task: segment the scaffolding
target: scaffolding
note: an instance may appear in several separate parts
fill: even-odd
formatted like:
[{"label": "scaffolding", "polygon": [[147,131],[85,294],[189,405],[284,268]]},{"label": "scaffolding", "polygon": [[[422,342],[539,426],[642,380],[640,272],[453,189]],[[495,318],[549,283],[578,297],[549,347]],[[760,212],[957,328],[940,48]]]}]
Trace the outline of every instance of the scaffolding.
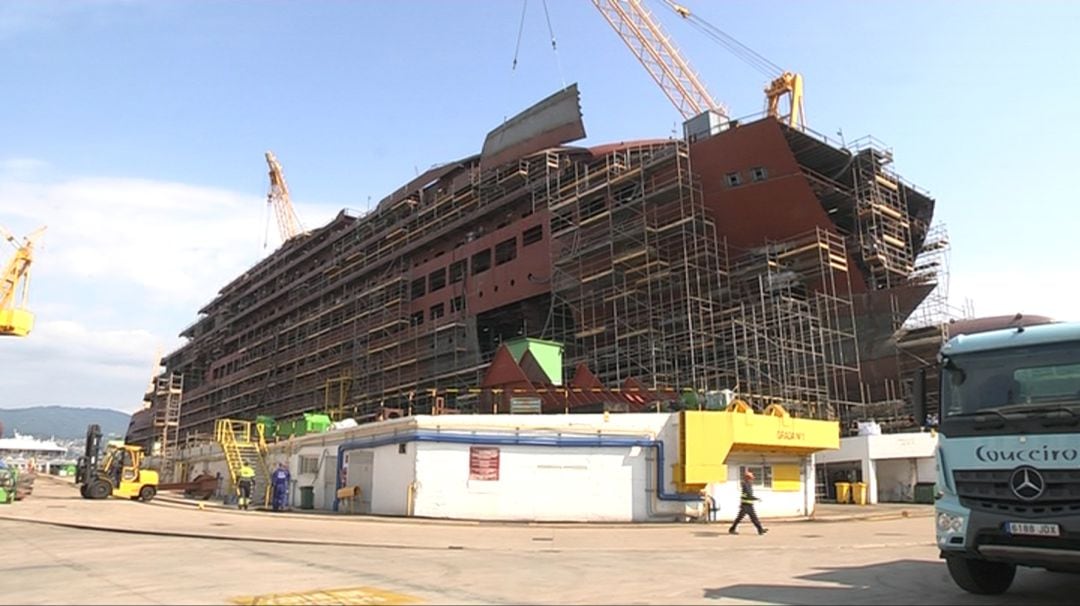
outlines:
[{"label": "scaffolding", "polygon": [[[569,147],[554,147],[483,171],[478,156],[430,169],[361,216],[344,211],[326,225],[295,238],[225,287],[182,334],[191,341],[167,356],[164,367],[185,376],[182,433],[209,435],[217,418],[285,417],[322,410],[363,421],[384,418],[387,409],[412,412],[470,410],[480,399],[475,389],[502,340],[516,335],[562,341],[566,367],[584,362],[602,383],[613,387],[633,379],[658,392],[734,390],[760,408],[777,401],[800,415],[845,420],[862,417],[868,397],[863,384],[852,281],[873,291],[903,287],[934,276],[938,261],[911,253],[922,241],[923,225],[910,216],[908,207],[933,208],[891,172],[892,153],[872,139],[855,143],[850,150],[833,147],[802,131],[784,129],[793,154],[817,199],[834,224],[795,237],[766,242],[731,259],[693,169],[689,143],[675,140],[618,145],[601,152]],[[906,318],[893,297],[892,328],[898,330]],[[896,384],[885,400],[900,400],[905,389]],[[499,246],[512,242],[512,255],[499,259]],[[545,261],[524,271],[522,261],[538,258]],[[938,246],[932,236],[923,250]]]},{"label": "scaffolding", "polygon": [[849,393],[859,374],[858,345],[847,260],[842,237],[823,229],[818,229],[810,233],[781,242],[771,242],[732,261],[730,300],[724,311],[724,331],[729,340],[731,373],[737,378],[736,392],[760,410],[777,401],[789,409],[814,418],[841,419],[848,406],[860,401],[859,395]]},{"label": "scaffolding", "polygon": [[154,395],[162,404],[160,414],[155,418],[154,427],[160,431],[160,450],[161,458],[160,471],[164,483],[174,481],[175,465],[180,444],[179,437],[181,414],[181,409],[183,401],[183,375],[173,372],[156,378]]},{"label": "scaffolding", "polygon": [[[853,192],[855,200],[857,249],[864,266],[868,269],[867,282],[871,289],[886,289],[908,283],[914,267],[911,237],[911,221],[901,182],[891,169],[893,155],[891,150],[872,137],[865,137],[851,143],[848,148],[854,153]],[[892,298],[891,323],[894,330],[899,329],[906,319]]]},{"label": "scaffolding", "polygon": [[629,146],[586,163],[573,163],[567,171],[555,174],[545,190],[555,192],[548,199],[551,216],[552,305],[545,337],[567,344],[564,356],[568,367],[584,361],[602,383],[615,385],[632,377],[653,388],[677,386],[699,390],[713,390],[728,386],[721,360],[722,344],[717,325],[726,266],[715,229],[704,208],[701,194],[691,172],[688,146],[680,140],[657,144]]}]

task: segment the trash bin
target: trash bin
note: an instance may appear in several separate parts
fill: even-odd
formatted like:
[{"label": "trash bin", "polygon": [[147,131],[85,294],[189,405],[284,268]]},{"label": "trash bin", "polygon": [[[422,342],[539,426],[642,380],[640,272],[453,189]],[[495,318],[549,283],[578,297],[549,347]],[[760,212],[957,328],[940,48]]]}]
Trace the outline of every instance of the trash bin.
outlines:
[{"label": "trash bin", "polygon": [[933,504],[935,500],[934,498],[935,492],[935,483],[917,483],[914,488],[914,502],[921,504]]},{"label": "trash bin", "polygon": [[314,487],[310,486],[300,487],[300,509],[305,510],[312,510],[314,507]]},{"label": "trash bin", "polygon": [[852,490],[853,502],[857,505],[867,505],[868,501],[867,498],[868,488],[868,484],[863,482],[857,482],[852,485]]},{"label": "trash bin", "polygon": [[851,484],[847,482],[835,482],[836,494],[836,499],[837,503],[849,503],[851,494]]}]

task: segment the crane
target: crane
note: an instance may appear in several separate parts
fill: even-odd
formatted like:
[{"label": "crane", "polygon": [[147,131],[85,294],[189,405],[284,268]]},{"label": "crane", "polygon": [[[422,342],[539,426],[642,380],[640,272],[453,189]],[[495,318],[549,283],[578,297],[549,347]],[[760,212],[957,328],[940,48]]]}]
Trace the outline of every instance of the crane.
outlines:
[{"label": "crane", "polygon": [[[643,5],[642,0],[592,0],[594,5],[658,84],[686,120],[711,109],[728,119],[727,110],[710,96],[706,88],[657,22]],[[803,80],[801,75],[780,68],[737,40],[672,0],[664,0],[668,7],[685,20],[771,79],[765,90],[767,115],[801,129],[805,124],[803,100]],[[781,101],[788,96],[787,115],[780,115]]]},{"label": "crane", "polygon": [[709,110],[717,111],[727,120],[729,114],[724,106],[713,99],[706,88],[660,26],[640,0],[592,0],[593,4],[661,88],[685,120]]},{"label": "crane", "polygon": [[33,259],[34,247],[44,230],[44,226],[34,231],[20,242],[9,230],[0,225],[0,237],[15,247],[15,254],[0,273],[0,336],[26,337],[33,328],[34,316],[26,308],[29,283],[29,270]]},{"label": "crane", "polygon": [[272,206],[276,216],[280,236],[283,242],[303,233],[304,231],[292,205],[287,184],[286,183],[281,165],[271,151],[266,151],[265,157],[269,167],[270,188],[267,197],[268,206]]}]

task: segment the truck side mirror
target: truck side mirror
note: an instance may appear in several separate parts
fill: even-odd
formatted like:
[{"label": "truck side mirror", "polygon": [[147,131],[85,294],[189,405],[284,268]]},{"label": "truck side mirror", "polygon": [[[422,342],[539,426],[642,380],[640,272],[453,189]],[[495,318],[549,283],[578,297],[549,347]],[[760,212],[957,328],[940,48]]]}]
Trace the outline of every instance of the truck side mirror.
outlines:
[{"label": "truck side mirror", "polygon": [[927,423],[926,377],[926,368],[922,367],[916,370],[912,385],[911,394],[915,420],[920,427],[925,427]]}]

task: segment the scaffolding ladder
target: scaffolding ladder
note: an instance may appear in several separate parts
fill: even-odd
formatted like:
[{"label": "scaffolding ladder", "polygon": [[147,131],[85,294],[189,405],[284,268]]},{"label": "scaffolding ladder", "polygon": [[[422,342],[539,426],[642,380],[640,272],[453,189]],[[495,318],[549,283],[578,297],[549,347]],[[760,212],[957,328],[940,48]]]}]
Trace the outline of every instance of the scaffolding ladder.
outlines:
[{"label": "scaffolding ladder", "polygon": [[215,440],[221,447],[225,455],[234,491],[238,491],[238,484],[241,468],[246,465],[255,472],[255,478],[251,493],[255,499],[261,493],[264,507],[269,506],[270,496],[270,474],[267,458],[268,450],[261,424],[236,419],[218,419],[215,428]]},{"label": "scaffolding ladder", "polygon": [[183,393],[183,374],[171,372],[167,375],[157,377],[155,385],[155,396],[164,400],[164,410],[155,420],[155,427],[161,430],[160,450],[161,454],[161,474],[163,482],[174,482],[175,466],[179,444],[179,432],[181,409]]}]

